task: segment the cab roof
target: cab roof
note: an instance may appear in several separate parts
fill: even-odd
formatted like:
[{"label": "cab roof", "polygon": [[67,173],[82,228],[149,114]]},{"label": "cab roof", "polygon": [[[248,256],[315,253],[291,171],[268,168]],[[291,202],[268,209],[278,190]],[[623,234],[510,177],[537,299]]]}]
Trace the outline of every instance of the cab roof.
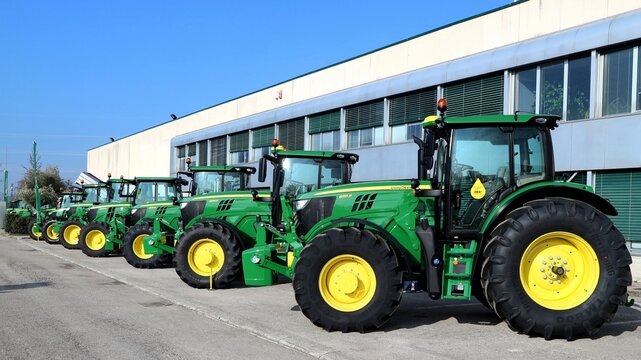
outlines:
[{"label": "cab roof", "polygon": [[319,151],[290,150],[276,149],[274,153],[280,157],[314,158],[341,159],[347,160],[350,164],[356,163],[359,159],[359,155],[352,153],[341,152]]},{"label": "cab roof", "polygon": [[177,178],[171,177],[136,177],[133,181],[140,182],[174,182],[178,179]]},{"label": "cab roof", "polygon": [[447,117],[443,118],[439,116],[429,116],[422,122],[423,127],[438,127],[440,123],[441,126],[449,128],[458,128],[482,126],[486,125],[489,126],[545,126],[552,129],[558,126],[557,122],[561,118],[555,115],[533,114],[515,114],[513,115],[484,115],[461,117]]},{"label": "cab roof", "polygon": [[253,167],[241,166],[191,166],[189,170],[196,172],[238,172],[254,174],[257,170]]}]

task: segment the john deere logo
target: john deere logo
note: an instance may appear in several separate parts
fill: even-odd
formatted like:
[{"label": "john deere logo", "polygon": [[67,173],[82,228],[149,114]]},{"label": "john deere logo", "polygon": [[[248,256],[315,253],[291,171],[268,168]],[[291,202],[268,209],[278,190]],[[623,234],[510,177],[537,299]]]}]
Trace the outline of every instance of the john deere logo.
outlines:
[{"label": "john deere logo", "polygon": [[479,178],[477,178],[477,179],[472,187],[470,191],[472,198],[473,198],[478,200],[484,198],[486,193],[486,190]]}]

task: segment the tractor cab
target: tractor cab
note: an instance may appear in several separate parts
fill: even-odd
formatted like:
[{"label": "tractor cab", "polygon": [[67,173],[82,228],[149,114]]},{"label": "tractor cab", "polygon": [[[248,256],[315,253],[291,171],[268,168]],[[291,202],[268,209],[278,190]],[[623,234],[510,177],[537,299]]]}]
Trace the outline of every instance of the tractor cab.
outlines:
[{"label": "tractor cab", "polygon": [[61,197],[59,198],[58,209],[65,209],[70,208],[73,204],[82,202],[83,200],[84,192],[80,190],[74,191],[65,191],[61,193]]},{"label": "tractor cab", "polygon": [[[351,182],[352,167],[358,160],[358,155],[350,153],[319,151],[292,151],[286,150],[279,146],[278,140],[274,139],[272,155],[264,155],[259,164],[259,181],[263,182],[266,178],[267,162],[273,164],[272,189],[271,197],[267,199],[262,199],[254,195],[255,200],[263,200],[272,201],[272,226],[283,228],[289,224],[281,224],[282,219],[292,218],[294,210],[299,210],[307,205],[307,200],[294,201],[302,194],[332,186],[347,184]],[[296,209],[292,209],[290,204],[295,204]]]},{"label": "tractor cab", "polygon": [[214,193],[240,191],[247,190],[251,174],[255,173],[255,168],[242,166],[192,166],[188,172],[179,172],[178,175],[184,193],[188,194],[188,196],[194,196]]},{"label": "tractor cab", "polygon": [[[438,189],[437,234],[450,238],[468,235],[475,237],[491,213],[501,201],[519,189],[539,183],[554,181],[554,162],[550,130],[557,127],[558,116],[525,114],[460,117],[445,117],[446,102],[442,99],[439,103],[440,116],[430,116],[423,121],[424,133],[424,140],[414,139],[420,145],[419,156],[419,177],[430,181],[432,189]],[[428,170],[432,170],[428,179]]]}]

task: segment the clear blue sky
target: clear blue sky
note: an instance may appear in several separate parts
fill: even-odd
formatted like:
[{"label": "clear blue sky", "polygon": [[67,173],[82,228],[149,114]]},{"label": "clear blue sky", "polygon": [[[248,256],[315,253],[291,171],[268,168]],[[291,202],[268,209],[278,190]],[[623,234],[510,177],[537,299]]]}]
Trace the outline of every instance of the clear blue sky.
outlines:
[{"label": "clear blue sky", "polygon": [[511,0],[387,1],[372,0],[278,1],[148,0],[72,1],[0,0],[0,169],[9,169],[11,184],[22,178],[32,142],[37,141],[43,165],[58,165],[63,178],[73,179],[86,168],[86,150],[109,142],[109,137],[120,138],[170,120],[169,113],[181,116],[408,38],[438,27],[509,4]]}]

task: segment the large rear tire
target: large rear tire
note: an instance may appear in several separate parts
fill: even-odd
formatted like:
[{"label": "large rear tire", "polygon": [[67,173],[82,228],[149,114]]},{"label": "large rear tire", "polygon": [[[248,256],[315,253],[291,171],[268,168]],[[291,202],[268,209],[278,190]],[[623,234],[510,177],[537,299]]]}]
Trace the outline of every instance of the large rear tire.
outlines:
[{"label": "large rear tire", "polygon": [[343,332],[357,331],[364,332],[380,327],[390,318],[400,303],[402,292],[402,272],[395,254],[383,239],[366,230],[348,229],[333,229],[317,236],[302,251],[295,268],[293,282],[296,300],[305,316],[309,318],[314,324],[328,331],[339,330]]},{"label": "large rear tire", "polygon": [[605,322],[611,320],[620,304],[625,301],[627,286],[631,284],[630,255],[622,235],[605,215],[588,204],[576,200],[561,198],[550,198],[530,202],[510,213],[507,217],[492,233],[493,238],[488,244],[484,252],[486,260],[483,266],[483,284],[489,301],[499,316],[505,319],[509,326],[516,331],[527,334],[543,336],[547,339],[558,338],[572,339],[595,334]]},{"label": "large rear tire", "polygon": [[[137,268],[154,268],[165,267],[171,263],[172,258],[172,254],[168,253],[158,254],[146,254],[144,251],[144,247],[143,243],[148,235],[153,234],[153,228],[149,223],[145,222],[134,225],[134,226],[129,229],[123,238],[123,255],[129,264]],[[167,242],[163,237],[163,242]]]},{"label": "large rear tire", "polygon": [[108,255],[108,252],[106,248],[107,236],[110,232],[109,227],[107,224],[100,222],[92,222],[83,228],[80,234],[79,243],[80,248],[85,255],[92,257],[100,257]]},{"label": "large rear tire", "polygon": [[49,244],[58,244],[60,240],[60,234],[54,231],[54,225],[58,222],[55,220],[49,220],[49,221],[45,223],[42,229],[43,230],[42,232],[44,240]]},{"label": "large rear tire", "polygon": [[211,285],[215,288],[225,288],[240,275],[242,270],[240,241],[229,230],[218,224],[198,224],[186,230],[177,243],[174,253],[174,266],[179,277],[186,283],[195,288],[210,288],[210,277],[213,277]]},{"label": "large rear tire", "polygon": [[60,244],[64,247],[68,249],[79,249],[79,239],[82,228],[84,225],[80,222],[76,220],[71,220],[73,221],[68,221],[63,224],[60,229],[60,234],[59,236],[60,240]]}]

